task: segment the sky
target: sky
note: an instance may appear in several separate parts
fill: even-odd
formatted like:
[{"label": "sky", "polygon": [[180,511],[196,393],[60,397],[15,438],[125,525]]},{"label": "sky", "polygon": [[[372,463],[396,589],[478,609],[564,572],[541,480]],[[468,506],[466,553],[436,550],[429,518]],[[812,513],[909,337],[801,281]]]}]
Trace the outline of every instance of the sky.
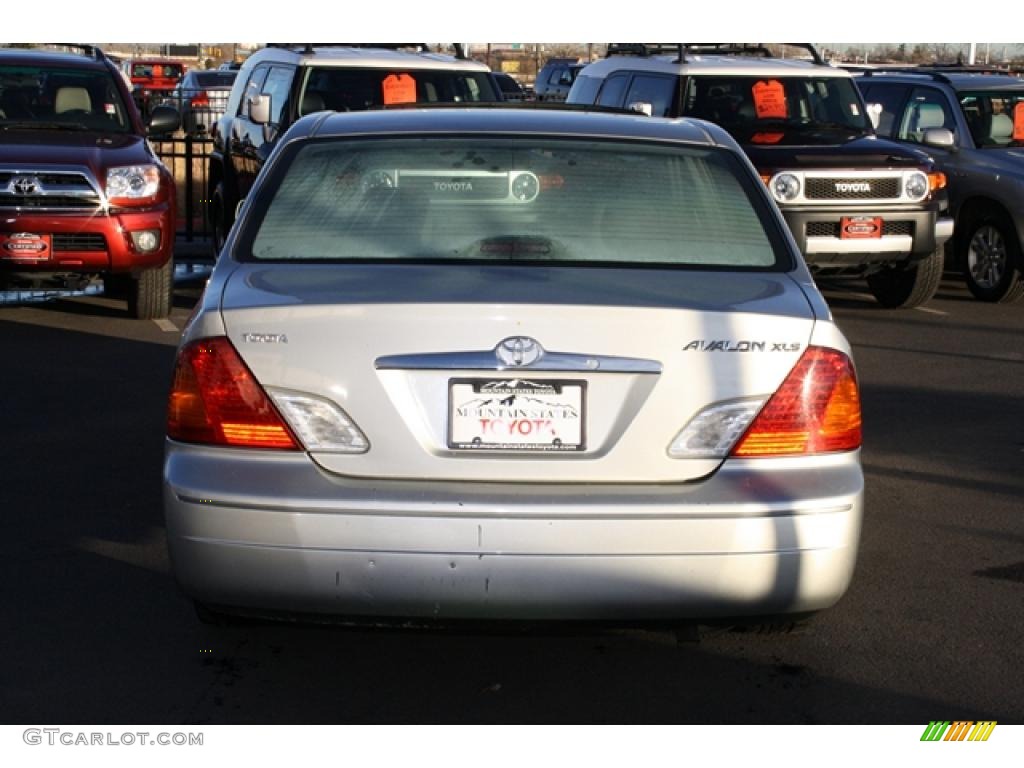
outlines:
[{"label": "sky", "polygon": [[819,40],[826,37],[848,42],[865,39],[880,42],[933,42],[958,37],[990,38],[1001,31],[1011,45],[1023,37],[1024,27],[1018,24],[993,25],[993,18],[1020,19],[1019,5],[1006,0],[987,2],[985,13],[954,15],[939,8],[923,14],[920,4],[887,0],[859,0],[856,4],[824,3],[819,0],[731,0],[727,3],[673,3],[639,0],[624,4],[575,2],[558,4],[545,0],[515,0],[485,3],[478,0],[389,0],[385,3],[354,3],[335,0],[306,0],[298,5],[213,3],[203,0],[178,0],[174,4],[98,6],[74,0],[37,0],[31,3],[7,2],[0,41],[105,40],[141,42],[306,40],[315,35],[317,40],[520,40],[527,42],[638,40],[676,37],[692,40],[757,40],[767,42],[796,39]]}]

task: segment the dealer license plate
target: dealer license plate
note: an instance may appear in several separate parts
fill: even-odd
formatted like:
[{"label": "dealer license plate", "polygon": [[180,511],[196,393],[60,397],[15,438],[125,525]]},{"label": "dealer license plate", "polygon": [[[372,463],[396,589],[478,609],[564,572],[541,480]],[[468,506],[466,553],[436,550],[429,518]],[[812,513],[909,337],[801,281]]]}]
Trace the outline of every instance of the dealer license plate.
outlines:
[{"label": "dealer license plate", "polygon": [[462,379],[449,381],[449,427],[448,444],[451,449],[535,452],[562,452],[583,450],[585,446],[584,412],[586,383],[581,381],[558,381],[516,378],[512,379]]},{"label": "dealer license plate", "polygon": [[52,244],[50,235],[43,235],[32,233],[0,233],[0,258],[18,261],[44,261],[50,259]]},{"label": "dealer license plate", "polygon": [[880,217],[843,217],[841,220],[840,233],[840,239],[846,239],[881,238],[883,231],[883,219]]}]

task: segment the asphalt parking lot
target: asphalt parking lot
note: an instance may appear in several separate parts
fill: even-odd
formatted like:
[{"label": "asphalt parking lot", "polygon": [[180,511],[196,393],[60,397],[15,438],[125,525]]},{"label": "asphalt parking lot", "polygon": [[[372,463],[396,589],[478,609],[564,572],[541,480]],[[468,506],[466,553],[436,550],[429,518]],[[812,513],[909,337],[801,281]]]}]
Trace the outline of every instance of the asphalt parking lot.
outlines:
[{"label": "asphalt parking lot", "polygon": [[853,343],[861,380],[865,422],[866,517],[857,571],[848,596],[796,635],[764,635],[717,630],[694,639],[659,630],[376,630],[257,624],[223,628],[201,625],[169,575],[160,496],[165,400],[178,334],[199,291],[194,283],[181,286],[170,322],[127,320],[119,302],[103,298],[75,299],[28,307],[0,307],[0,400],[3,404],[0,564],[6,631],[0,633],[0,721],[10,723],[312,723],[409,722],[922,723],[940,718],[1024,722],[1024,642],[1024,305],[997,306],[973,301],[956,275],[948,274],[936,298],[921,310],[882,311],[857,283],[822,286],[843,330]]}]

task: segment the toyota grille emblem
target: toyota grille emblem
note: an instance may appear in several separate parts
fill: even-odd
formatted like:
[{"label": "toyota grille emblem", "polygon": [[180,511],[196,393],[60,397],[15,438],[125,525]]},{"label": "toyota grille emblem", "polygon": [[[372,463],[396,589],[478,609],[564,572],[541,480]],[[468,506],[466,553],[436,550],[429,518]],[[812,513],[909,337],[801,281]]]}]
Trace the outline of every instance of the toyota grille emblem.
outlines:
[{"label": "toyota grille emblem", "polygon": [[9,190],[19,195],[28,196],[39,194],[42,190],[41,183],[38,178],[31,176],[17,176],[12,179],[9,185]]},{"label": "toyota grille emblem", "polygon": [[500,342],[494,351],[498,360],[503,366],[512,367],[523,367],[531,365],[540,359],[545,352],[537,341],[530,337],[509,337]]}]

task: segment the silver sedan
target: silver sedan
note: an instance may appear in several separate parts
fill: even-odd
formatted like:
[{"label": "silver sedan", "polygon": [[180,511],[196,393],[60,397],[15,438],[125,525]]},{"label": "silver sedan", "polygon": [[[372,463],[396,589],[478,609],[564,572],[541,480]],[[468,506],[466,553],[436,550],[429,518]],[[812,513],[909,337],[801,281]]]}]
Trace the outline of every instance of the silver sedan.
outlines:
[{"label": "silver sedan", "polygon": [[665,620],[806,613],[832,606],[844,593],[853,573],[862,516],[861,419],[857,380],[849,351],[759,177],[728,134],[707,123],[595,112],[509,109],[406,110],[310,116],[291,128],[249,194],[180,346],[169,405],[164,497],[173,568],[180,586],[206,610],[240,614],[317,613],[341,617]]}]

